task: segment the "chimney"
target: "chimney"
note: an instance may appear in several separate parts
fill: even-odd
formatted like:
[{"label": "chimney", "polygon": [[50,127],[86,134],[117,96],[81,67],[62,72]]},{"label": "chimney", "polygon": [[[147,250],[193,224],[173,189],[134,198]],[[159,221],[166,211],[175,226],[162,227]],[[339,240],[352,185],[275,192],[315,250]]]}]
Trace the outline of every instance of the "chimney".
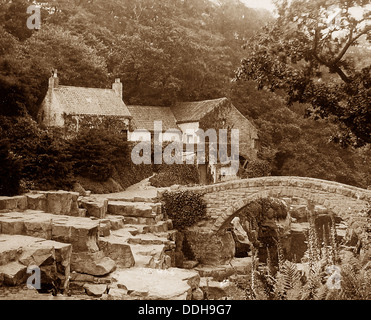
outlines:
[{"label": "chimney", "polygon": [[120,78],[116,78],[114,83],[112,84],[112,88],[121,99],[123,99],[123,85],[120,80]]},{"label": "chimney", "polygon": [[49,88],[52,89],[57,88],[59,84],[59,80],[57,72],[57,69],[54,69],[52,73],[52,75],[49,79]]}]

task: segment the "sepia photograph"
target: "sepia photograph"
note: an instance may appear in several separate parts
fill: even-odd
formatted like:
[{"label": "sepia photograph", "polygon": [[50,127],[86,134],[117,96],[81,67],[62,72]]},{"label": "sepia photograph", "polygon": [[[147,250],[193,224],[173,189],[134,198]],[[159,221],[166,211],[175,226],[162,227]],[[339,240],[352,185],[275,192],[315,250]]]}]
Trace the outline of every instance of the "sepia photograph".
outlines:
[{"label": "sepia photograph", "polygon": [[135,318],[198,316],[236,317],[239,305],[243,311],[254,301],[371,300],[371,0],[0,0],[0,300],[114,301]]}]

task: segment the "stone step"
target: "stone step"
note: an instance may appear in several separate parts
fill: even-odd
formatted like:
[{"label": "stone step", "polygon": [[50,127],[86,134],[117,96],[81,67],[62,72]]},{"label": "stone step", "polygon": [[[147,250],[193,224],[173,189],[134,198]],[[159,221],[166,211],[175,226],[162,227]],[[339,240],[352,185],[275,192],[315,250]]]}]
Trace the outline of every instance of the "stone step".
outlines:
[{"label": "stone step", "polygon": [[57,215],[38,211],[28,210],[23,212],[16,212],[0,213],[0,233],[11,235],[21,235],[35,237],[71,244],[74,252],[90,251],[93,252],[98,250],[97,240],[99,229],[99,221],[88,218]]},{"label": "stone step", "polygon": [[157,196],[149,197],[142,197],[136,196],[132,197],[128,196],[127,197],[121,196],[112,196],[112,195],[107,197],[108,201],[113,201],[132,202],[137,202],[154,203],[158,203],[159,199]]},{"label": "stone step", "polygon": [[113,231],[112,232],[109,238],[114,238],[123,243],[131,244],[150,245],[165,245],[167,250],[175,249],[175,245],[174,241],[171,241],[165,232],[160,235],[160,234],[145,233],[133,232],[134,227],[130,227],[129,229],[124,228],[119,230]]},{"label": "stone step", "polygon": [[148,300],[188,300],[193,298],[193,293],[199,289],[200,278],[196,271],[173,268],[165,270],[159,270],[144,268],[135,268],[115,271],[112,276],[113,282],[108,294],[108,299],[129,300],[143,299]]},{"label": "stone step", "polygon": [[127,242],[127,238],[118,236],[113,234],[109,235],[111,236],[105,237],[100,237],[98,241],[99,247],[105,254],[108,257],[115,261],[117,265],[122,268],[129,268],[134,266],[135,262],[133,254],[131,248],[130,244]]},{"label": "stone step", "polygon": [[[160,245],[155,244],[151,245],[131,244],[131,249],[134,257],[135,263],[135,267],[154,268],[164,268],[163,264],[166,258],[165,253],[166,246],[162,244]],[[171,260],[170,263],[171,265]]]},{"label": "stone step", "polygon": [[246,257],[244,258],[235,258],[231,260],[230,264],[226,265],[215,266],[207,265],[199,265],[194,269],[199,273],[201,277],[210,277],[217,281],[222,281],[226,279],[230,276],[234,274],[238,274],[243,275],[249,274],[251,271],[252,261],[252,257]]},{"label": "stone step", "polygon": [[108,202],[108,213],[114,215],[128,216],[135,217],[153,217],[157,214],[153,210],[151,206],[145,203],[123,202],[119,201],[113,202],[109,201],[111,202]]},{"label": "stone step", "polygon": [[137,217],[125,216],[124,220],[125,222],[125,224],[136,224],[153,225],[155,224],[163,219],[163,215],[161,214],[153,214],[153,216],[151,217]]},{"label": "stone step", "polygon": [[157,203],[135,202],[113,201],[108,201],[108,213],[114,215],[119,215],[124,216],[135,217],[154,218],[156,215],[161,214],[161,204]]},{"label": "stone step", "polygon": [[149,225],[144,227],[143,230],[144,233],[156,233],[165,232],[172,228],[172,223],[171,223],[168,221],[161,221],[153,225]]},{"label": "stone step", "polygon": [[[171,230],[173,226],[171,220],[167,220],[165,221],[160,221],[155,224],[151,225],[139,224],[127,224],[126,223],[125,228],[130,227],[133,235],[137,234],[156,233],[163,233],[167,232]],[[135,232],[133,231],[136,230]]]},{"label": "stone step", "polygon": [[87,197],[85,198],[86,197],[79,199],[79,206],[84,209],[86,210],[86,216],[97,217],[95,218],[101,219],[105,218],[107,213],[108,205],[108,200],[104,199],[105,200],[98,200],[94,198]]}]

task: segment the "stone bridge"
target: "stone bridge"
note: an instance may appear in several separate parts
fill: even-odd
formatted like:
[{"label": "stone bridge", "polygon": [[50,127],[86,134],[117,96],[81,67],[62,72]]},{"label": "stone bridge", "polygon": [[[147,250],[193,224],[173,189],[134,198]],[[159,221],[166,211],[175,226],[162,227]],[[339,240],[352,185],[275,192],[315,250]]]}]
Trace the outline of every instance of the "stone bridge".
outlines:
[{"label": "stone bridge", "polygon": [[354,213],[358,212],[364,208],[368,202],[371,202],[371,190],[363,189],[330,181],[311,178],[299,177],[267,177],[241,180],[226,182],[215,185],[202,186],[182,188],[181,190],[189,190],[202,193],[207,206],[207,213],[208,217],[214,220],[213,231],[217,232],[220,228],[229,217],[252,201],[257,199],[266,197],[281,198],[302,198],[316,205],[321,205],[330,210],[343,219]]}]

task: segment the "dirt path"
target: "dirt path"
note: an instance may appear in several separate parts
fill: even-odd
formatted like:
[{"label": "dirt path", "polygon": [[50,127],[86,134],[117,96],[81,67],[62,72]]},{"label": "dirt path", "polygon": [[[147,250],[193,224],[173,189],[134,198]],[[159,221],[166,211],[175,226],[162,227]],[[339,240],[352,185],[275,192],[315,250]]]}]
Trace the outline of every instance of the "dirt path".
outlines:
[{"label": "dirt path", "polygon": [[118,198],[122,198],[131,199],[135,197],[148,198],[155,198],[157,195],[157,191],[166,189],[168,188],[157,188],[150,185],[149,178],[146,178],[138,183],[133,185],[129,187],[124,191],[116,193],[102,194],[92,194],[92,196],[99,199]]}]

